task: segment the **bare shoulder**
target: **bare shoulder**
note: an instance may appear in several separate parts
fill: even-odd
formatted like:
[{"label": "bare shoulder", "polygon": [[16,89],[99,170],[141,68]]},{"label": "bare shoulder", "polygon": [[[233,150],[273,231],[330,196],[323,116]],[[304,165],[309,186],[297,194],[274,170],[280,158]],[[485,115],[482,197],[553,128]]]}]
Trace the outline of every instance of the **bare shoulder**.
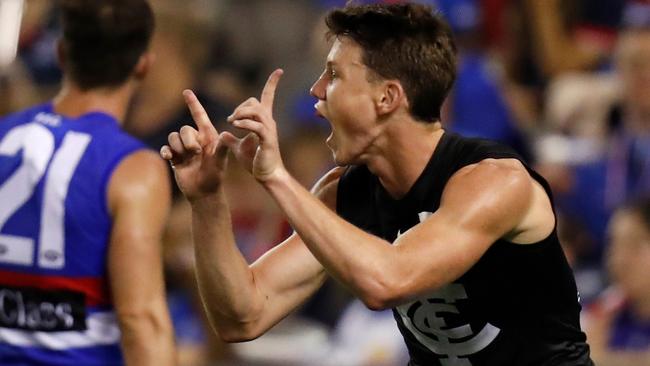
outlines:
[{"label": "bare shoulder", "polygon": [[335,167],[322,176],[311,189],[311,192],[322,201],[331,209],[336,209],[336,202],[338,183],[340,178],[346,170],[346,167]]},{"label": "bare shoulder", "polygon": [[555,218],[549,196],[539,182],[534,179],[522,163],[515,159],[486,159],[475,164],[465,167],[458,171],[450,180],[443,195],[443,200],[447,199],[465,207],[473,207],[483,211],[487,217],[499,218],[504,223],[508,223],[503,238],[514,243],[523,244],[535,243],[547,237],[555,227]]},{"label": "bare shoulder", "polygon": [[160,158],[156,152],[144,149],[133,153],[126,157],[118,164],[111,177],[109,182],[108,193],[109,206],[112,212],[116,203],[125,199],[132,200],[136,200],[145,199],[150,197],[168,200],[171,191],[167,168],[165,162]]},{"label": "bare shoulder", "polygon": [[162,160],[156,152],[146,149],[142,149],[131,154],[124,158],[118,165],[113,175],[112,179],[129,178],[133,178],[130,180],[143,179],[148,182],[167,175],[166,163]]},{"label": "bare shoulder", "polygon": [[451,190],[454,192],[457,190],[483,191],[487,193],[492,193],[499,192],[499,199],[506,199],[508,198],[517,199],[527,198],[531,195],[534,181],[526,169],[521,162],[515,159],[486,159],[474,164],[462,168],[452,176],[447,185],[445,191]]},{"label": "bare shoulder", "polygon": [[513,180],[517,182],[521,180],[529,181],[531,178],[528,172],[522,163],[516,159],[495,159],[491,158],[482,160],[477,163],[466,166],[460,169],[457,173],[452,176],[452,179],[457,179],[466,175],[471,175],[472,178],[489,178],[503,180]]}]

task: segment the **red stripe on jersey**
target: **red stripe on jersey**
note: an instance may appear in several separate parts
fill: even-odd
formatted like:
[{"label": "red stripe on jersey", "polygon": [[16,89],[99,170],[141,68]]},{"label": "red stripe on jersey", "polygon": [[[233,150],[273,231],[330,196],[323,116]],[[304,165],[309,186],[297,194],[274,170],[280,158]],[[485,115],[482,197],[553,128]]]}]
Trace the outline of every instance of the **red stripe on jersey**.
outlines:
[{"label": "red stripe on jersey", "polygon": [[108,285],[106,281],[101,277],[71,277],[44,275],[26,274],[17,272],[5,271],[0,271],[0,285],[19,287],[31,287],[46,290],[56,290],[54,289],[76,291],[85,294],[86,306],[94,306],[110,304],[110,299]]}]

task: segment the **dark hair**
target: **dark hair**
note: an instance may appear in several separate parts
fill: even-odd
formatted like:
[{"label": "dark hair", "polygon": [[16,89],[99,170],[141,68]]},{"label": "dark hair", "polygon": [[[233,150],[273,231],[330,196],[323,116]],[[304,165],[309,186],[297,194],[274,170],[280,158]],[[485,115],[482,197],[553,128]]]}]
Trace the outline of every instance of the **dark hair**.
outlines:
[{"label": "dark hair", "polygon": [[329,29],[328,37],[349,37],[363,48],[363,63],[382,78],[399,80],[403,86],[410,104],[411,114],[418,120],[429,122],[439,120],[441,107],[456,77],[456,48],[450,28],[440,15],[434,13],[431,7],[420,4],[408,3],[391,4],[348,5],[344,8],[334,10],[327,14],[325,21]]},{"label": "dark hair", "polygon": [[100,87],[109,87],[118,86],[128,79],[149,44],[154,29],[154,16],[151,8],[145,0],[60,0],[59,4],[63,34],[62,41],[65,60],[65,71],[76,85],[84,90]]}]

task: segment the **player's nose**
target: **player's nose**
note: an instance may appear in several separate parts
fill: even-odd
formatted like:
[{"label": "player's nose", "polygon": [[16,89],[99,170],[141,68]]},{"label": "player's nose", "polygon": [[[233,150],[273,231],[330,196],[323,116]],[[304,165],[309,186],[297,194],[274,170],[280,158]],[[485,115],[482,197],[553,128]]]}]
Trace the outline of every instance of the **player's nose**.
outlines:
[{"label": "player's nose", "polygon": [[314,83],[311,87],[310,90],[310,94],[320,100],[325,100],[326,96],[325,89],[325,81],[323,75],[325,74],[322,74]]}]

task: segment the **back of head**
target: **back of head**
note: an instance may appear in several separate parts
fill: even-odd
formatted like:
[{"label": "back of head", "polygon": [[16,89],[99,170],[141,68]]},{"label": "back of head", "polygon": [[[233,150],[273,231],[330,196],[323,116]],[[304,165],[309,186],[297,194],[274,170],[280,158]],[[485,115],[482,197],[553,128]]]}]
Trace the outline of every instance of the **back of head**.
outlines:
[{"label": "back of head", "polygon": [[154,18],[151,8],[145,0],[60,0],[59,5],[63,34],[62,40],[64,63],[64,71],[75,84],[83,90],[105,87],[116,87],[128,80],[140,58],[148,46],[153,32]]},{"label": "back of head", "polygon": [[456,77],[456,49],[451,30],[445,21],[429,7],[421,4],[407,3],[390,4],[349,5],[344,8],[331,11],[326,18],[330,36],[341,37],[349,37],[363,48],[363,63],[378,76],[385,79],[396,79],[400,81],[409,100],[411,116],[419,120],[429,122],[439,120],[441,107]]}]

